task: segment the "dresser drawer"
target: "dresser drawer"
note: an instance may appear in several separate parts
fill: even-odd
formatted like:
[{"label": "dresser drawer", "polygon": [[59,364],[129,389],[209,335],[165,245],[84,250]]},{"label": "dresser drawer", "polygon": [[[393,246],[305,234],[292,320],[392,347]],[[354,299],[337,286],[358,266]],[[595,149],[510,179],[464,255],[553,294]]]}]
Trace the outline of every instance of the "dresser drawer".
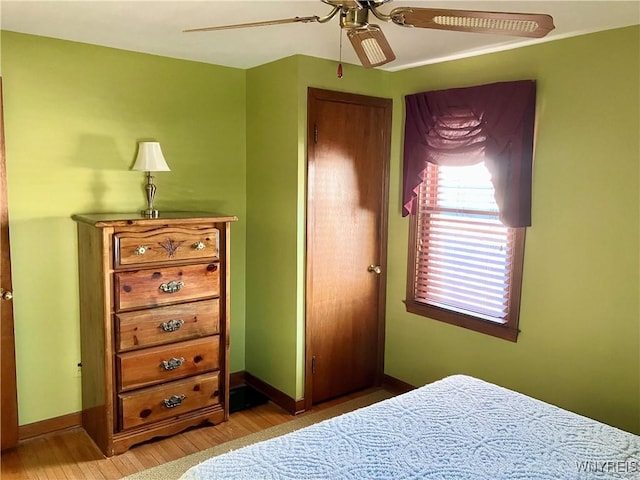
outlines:
[{"label": "dresser drawer", "polygon": [[122,392],[187,376],[206,372],[218,369],[220,365],[220,336],[216,335],[193,340],[131,352],[123,353],[116,355],[116,364],[118,375],[118,391]]},{"label": "dresser drawer", "polygon": [[120,352],[191,339],[219,333],[219,299],[213,299],[125,313],[115,314],[116,350]]},{"label": "dresser drawer", "polygon": [[142,232],[120,232],[115,234],[113,238],[114,244],[114,263],[116,267],[148,264],[172,261],[199,260],[217,260],[219,255],[219,231],[214,228],[203,229],[183,227],[164,227]]},{"label": "dresser drawer", "polygon": [[132,392],[118,395],[120,411],[120,429],[127,429],[165,419],[205,407],[220,403],[219,375],[217,372],[175,381],[169,383]]},{"label": "dresser drawer", "polygon": [[201,299],[208,297],[218,296],[220,292],[220,275],[218,262],[217,263],[201,264],[120,272],[114,273],[114,287],[115,291],[114,306],[116,311],[133,309]]}]

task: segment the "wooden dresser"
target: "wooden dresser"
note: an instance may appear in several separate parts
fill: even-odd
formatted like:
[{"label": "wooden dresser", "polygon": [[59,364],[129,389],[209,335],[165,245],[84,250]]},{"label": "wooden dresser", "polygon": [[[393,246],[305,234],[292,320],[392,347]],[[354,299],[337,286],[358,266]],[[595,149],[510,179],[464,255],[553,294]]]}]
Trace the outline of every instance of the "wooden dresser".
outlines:
[{"label": "wooden dresser", "polygon": [[205,422],[218,423],[228,419],[229,385],[229,248],[230,224],[236,217],[204,213],[174,212],[152,219],[133,214],[90,214],[72,216],[78,226],[82,375],[82,426],[106,456],[124,452],[134,444],[159,436],[166,436]]}]

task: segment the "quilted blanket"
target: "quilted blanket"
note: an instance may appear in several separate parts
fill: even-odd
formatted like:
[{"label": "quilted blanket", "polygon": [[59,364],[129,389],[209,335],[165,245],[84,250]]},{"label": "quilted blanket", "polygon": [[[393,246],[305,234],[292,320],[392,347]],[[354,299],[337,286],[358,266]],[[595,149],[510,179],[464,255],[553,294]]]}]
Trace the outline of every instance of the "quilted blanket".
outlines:
[{"label": "quilted blanket", "polygon": [[188,470],[182,478],[188,480],[332,479],[378,479],[401,480],[410,479],[475,480],[640,479],[640,437],[526,396],[468,376],[454,375],[407,393],[276,438],[255,444],[210,459]]}]

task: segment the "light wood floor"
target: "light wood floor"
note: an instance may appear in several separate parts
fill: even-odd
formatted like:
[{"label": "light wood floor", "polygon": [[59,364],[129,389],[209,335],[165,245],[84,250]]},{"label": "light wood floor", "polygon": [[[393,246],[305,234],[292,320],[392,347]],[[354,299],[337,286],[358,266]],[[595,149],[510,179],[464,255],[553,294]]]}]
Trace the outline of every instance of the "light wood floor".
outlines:
[{"label": "light wood floor", "polygon": [[[206,426],[192,429],[171,437],[157,440],[135,446],[123,454],[105,458],[81,428],[74,428],[23,441],[14,449],[2,452],[0,476],[2,480],[114,480],[182,457],[196,452],[294,419],[290,414],[274,404],[269,403],[231,414],[229,421],[215,426]],[[316,406],[310,413],[324,409],[367,393],[371,393],[377,389],[370,389]]]}]

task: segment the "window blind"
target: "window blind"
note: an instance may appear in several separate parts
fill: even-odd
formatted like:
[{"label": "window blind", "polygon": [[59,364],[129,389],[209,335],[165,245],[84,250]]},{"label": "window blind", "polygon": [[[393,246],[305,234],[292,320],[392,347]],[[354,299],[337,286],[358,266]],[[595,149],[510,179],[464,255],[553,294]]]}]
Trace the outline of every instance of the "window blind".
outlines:
[{"label": "window blind", "polygon": [[498,210],[489,173],[484,163],[464,167],[428,165],[418,196],[418,237],[414,289],[414,300],[435,306],[458,311],[498,323],[507,323],[512,269],[511,261],[514,244],[514,230],[503,225],[498,217]]}]

